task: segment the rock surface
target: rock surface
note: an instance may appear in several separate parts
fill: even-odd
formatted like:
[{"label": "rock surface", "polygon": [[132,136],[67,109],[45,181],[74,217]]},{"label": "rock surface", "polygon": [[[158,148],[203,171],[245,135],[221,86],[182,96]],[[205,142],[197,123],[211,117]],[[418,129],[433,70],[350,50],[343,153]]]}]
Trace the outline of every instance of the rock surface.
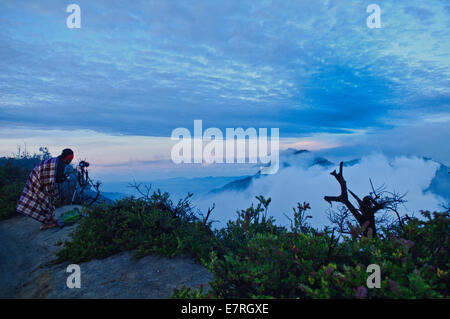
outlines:
[{"label": "rock surface", "polygon": [[[60,248],[54,244],[59,240],[63,242],[69,239],[69,233],[75,229],[75,225],[41,231],[39,223],[25,216],[18,216],[7,220],[0,222],[0,298],[169,298],[175,288],[185,287],[198,288],[203,285],[205,290],[209,289],[208,282],[212,280],[211,274],[201,265],[187,258],[176,257],[171,259],[154,256],[149,256],[139,259],[134,258],[132,252],[125,252],[103,259],[80,263],[81,275],[81,288],[68,289],[66,284],[67,278],[71,274],[66,272],[67,266],[71,263],[51,264],[56,257],[56,253]],[[58,210],[59,214],[71,207],[66,207]]]}]

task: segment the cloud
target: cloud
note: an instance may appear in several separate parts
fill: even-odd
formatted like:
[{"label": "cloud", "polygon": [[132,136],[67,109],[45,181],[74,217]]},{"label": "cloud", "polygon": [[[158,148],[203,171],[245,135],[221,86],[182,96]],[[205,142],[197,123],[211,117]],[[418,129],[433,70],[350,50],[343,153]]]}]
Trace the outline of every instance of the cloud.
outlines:
[{"label": "cloud", "polygon": [[[254,179],[249,189],[237,192],[229,191],[216,194],[209,194],[193,202],[204,212],[215,202],[216,207],[211,218],[221,223],[215,223],[215,227],[224,227],[227,220],[236,218],[236,211],[249,207],[251,203],[257,203],[255,196],[260,195],[273,198],[269,210],[269,215],[273,216],[280,225],[290,226],[290,221],[284,214],[292,218],[292,208],[296,207],[296,203],[305,201],[310,203],[312,208],[310,212],[312,225],[316,227],[322,227],[330,224],[326,216],[327,211],[331,206],[322,198],[326,195],[338,195],[340,191],[339,185],[329,173],[335,168],[331,167],[325,168],[317,165],[310,167],[302,162],[306,159],[295,159],[296,165],[281,169],[277,174]],[[401,156],[390,159],[381,153],[363,157],[358,164],[344,168],[344,176],[350,189],[360,196],[368,194],[371,190],[369,176],[373,182],[375,187],[386,185],[387,190],[406,194],[407,203],[400,208],[401,214],[407,213],[411,215],[419,216],[418,210],[440,210],[445,200],[434,194],[426,191],[431,181],[440,165],[433,161],[427,161],[421,158]],[[332,208],[337,208],[335,203]]]},{"label": "cloud", "polygon": [[318,151],[321,155],[329,157],[337,161],[343,159],[351,159],[374,153],[381,152],[391,157],[404,155],[411,156],[427,157],[440,162],[448,166],[450,166],[450,129],[448,115],[438,114],[428,114],[428,116],[413,124],[400,123],[397,127],[387,129],[371,128],[354,134],[334,136],[328,138],[329,141],[334,140],[338,147]]},{"label": "cloud", "polygon": [[344,133],[351,129],[392,126],[399,119],[413,121],[430,111],[448,114],[449,83],[448,32],[448,12],[443,1],[428,2],[410,1],[406,4],[386,0],[382,5],[382,29],[370,30],[365,26],[366,4],[331,1],[324,4],[313,2],[190,1],[181,3],[177,1],[78,1],[82,11],[82,29],[69,31],[65,25],[67,2],[45,0],[38,3],[26,1],[3,1],[1,5],[0,34],[2,41],[0,52],[0,120],[2,125],[21,125],[36,127],[87,129],[116,134],[168,136],[173,128],[190,125],[194,119],[201,119],[216,127],[279,127],[281,136],[289,137],[320,133]]},{"label": "cloud", "polygon": [[[41,146],[48,147],[50,152],[55,157],[63,149],[68,147],[74,150],[76,163],[80,158],[90,162],[93,176],[102,181],[130,181],[134,178],[142,180],[148,180],[156,178],[166,178],[170,176],[238,176],[250,174],[262,164],[250,163],[246,157],[246,163],[229,165],[223,164],[174,164],[171,158],[171,149],[177,142],[168,137],[108,134],[92,130],[46,129],[33,129],[17,126],[17,127],[0,127],[0,156],[12,156],[18,152],[17,147],[20,146],[22,151],[26,148],[29,153],[38,153]],[[336,143],[328,143],[324,137],[318,136],[312,136],[303,138],[280,138],[280,148],[284,150],[292,147],[316,150],[335,147]],[[206,146],[209,142],[205,140],[203,146]],[[207,127],[203,127],[203,134],[207,128]]]}]

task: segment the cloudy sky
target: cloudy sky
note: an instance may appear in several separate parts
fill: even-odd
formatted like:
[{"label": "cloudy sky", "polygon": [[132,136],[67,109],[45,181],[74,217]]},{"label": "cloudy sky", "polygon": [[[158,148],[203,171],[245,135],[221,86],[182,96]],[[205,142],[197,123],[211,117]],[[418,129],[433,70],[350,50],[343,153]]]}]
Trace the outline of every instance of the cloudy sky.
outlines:
[{"label": "cloudy sky", "polygon": [[[17,144],[26,143],[32,151],[45,144],[56,154],[62,147],[71,146],[81,156],[103,165],[141,161],[162,161],[170,156],[169,138],[173,129],[180,127],[193,128],[194,119],[202,119],[204,127],[256,127],[279,128],[283,147],[342,150],[350,153],[364,149],[431,157],[450,165],[450,4],[447,0],[411,1],[378,0],[364,1],[251,1],[233,0],[157,1],[45,0],[37,1],[1,0],[0,5],[0,155],[8,155],[15,151]],[[81,7],[81,29],[68,29],[66,6],[75,2]],[[381,29],[371,29],[366,26],[367,6],[375,2],[381,9]]]}]

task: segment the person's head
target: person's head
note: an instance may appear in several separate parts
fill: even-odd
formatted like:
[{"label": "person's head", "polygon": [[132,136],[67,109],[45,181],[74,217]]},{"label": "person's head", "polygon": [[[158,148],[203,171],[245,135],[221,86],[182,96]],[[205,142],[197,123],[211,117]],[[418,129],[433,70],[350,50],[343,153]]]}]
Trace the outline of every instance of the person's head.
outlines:
[{"label": "person's head", "polygon": [[74,156],[74,154],[72,150],[68,148],[67,148],[63,150],[60,156],[60,157],[62,160],[66,165],[70,163],[72,160]]}]

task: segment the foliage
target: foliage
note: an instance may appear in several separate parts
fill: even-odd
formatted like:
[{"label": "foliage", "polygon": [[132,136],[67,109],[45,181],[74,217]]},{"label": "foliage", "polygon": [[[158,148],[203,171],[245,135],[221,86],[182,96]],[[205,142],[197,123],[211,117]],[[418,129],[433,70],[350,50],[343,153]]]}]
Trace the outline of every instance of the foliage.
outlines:
[{"label": "foliage", "polygon": [[136,257],[141,257],[147,254],[157,254],[172,257],[179,254],[188,255],[198,260],[202,256],[208,255],[211,247],[213,231],[191,212],[189,199],[191,194],[176,205],[172,203],[167,193],[163,193],[159,190],[149,197],[139,198],[125,198],[112,203],[95,206],[87,210],[87,216],[82,219],[78,228],[71,234],[72,241],[66,241],[63,248],[58,254],[58,261],[69,260],[76,262],[86,261],[95,258],[103,258],[122,251],[136,249]]},{"label": "foliage", "polygon": [[0,220],[6,219],[15,215],[17,203],[19,199],[28,177],[35,165],[44,159],[51,155],[50,154],[47,148],[41,147],[40,149],[41,153],[32,155],[25,151],[21,153],[20,148],[18,154],[12,157],[4,157],[0,158]]},{"label": "foliage", "polygon": [[[268,296],[278,298],[448,298],[448,276],[449,221],[449,212],[437,213],[422,212],[426,220],[412,219],[402,228],[398,226],[395,232],[386,232],[375,238],[361,236],[362,231],[352,237],[335,238],[335,231],[327,228],[321,233],[311,228],[301,232],[283,230],[256,232],[247,235],[248,240],[239,250],[229,251],[222,256],[212,252],[209,267],[214,276],[214,280],[211,284],[214,295],[224,298],[259,298]],[[378,264],[381,269],[381,288],[368,289],[366,282],[369,275],[366,271],[369,264]],[[256,230],[251,224],[246,228]]]},{"label": "foliage", "polygon": [[[90,208],[87,216],[72,235],[72,242],[66,242],[58,255],[60,260],[70,260],[76,262],[105,257],[121,251],[136,249],[136,256],[140,257],[146,254],[158,254],[170,257],[181,254],[192,256],[207,266],[214,278],[209,292],[183,287],[174,291],[172,298],[404,298],[448,298],[449,264],[449,211],[438,213],[422,212],[424,219],[411,218],[389,228],[381,228],[376,237],[363,236],[364,228],[350,225],[351,235],[346,235],[328,227],[320,231],[306,224],[309,217],[306,213],[310,208],[308,203],[298,204],[293,213],[293,221],[290,229],[277,226],[274,219],[268,215],[269,198],[257,197],[259,203],[237,213],[237,219],[228,222],[225,228],[213,231],[210,224],[193,214],[188,195],[175,206],[171,201],[168,194],[159,191],[141,198],[126,198],[113,203]],[[381,288],[367,288],[368,275],[367,266],[372,264],[379,265],[381,270]]]},{"label": "foliage", "polygon": [[263,233],[272,234],[277,232],[282,228],[275,226],[275,220],[271,217],[267,218],[268,205],[271,200],[267,201],[261,196],[256,198],[260,201],[255,208],[253,204],[248,208],[237,213],[237,219],[233,221],[231,220],[228,222],[226,227],[221,229],[216,232],[216,241],[215,245],[216,251],[221,257],[231,251],[238,253],[246,250],[249,241],[258,234]]},{"label": "foliage", "polygon": [[205,292],[203,290],[203,284],[202,286],[201,284],[199,289],[192,289],[188,287],[184,286],[178,289],[174,289],[171,299],[211,299],[212,297],[211,293]]}]

